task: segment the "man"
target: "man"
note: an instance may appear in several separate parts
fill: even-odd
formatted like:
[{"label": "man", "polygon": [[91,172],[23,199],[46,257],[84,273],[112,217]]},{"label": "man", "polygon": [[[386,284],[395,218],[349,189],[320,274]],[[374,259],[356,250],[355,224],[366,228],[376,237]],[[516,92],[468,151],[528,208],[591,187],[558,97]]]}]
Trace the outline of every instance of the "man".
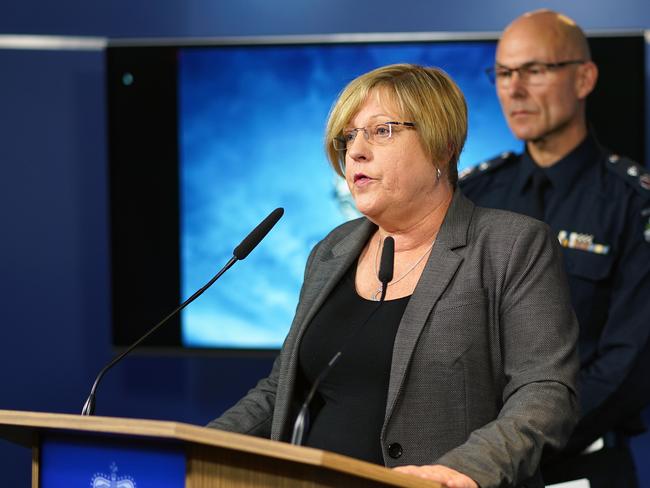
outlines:
[{"label": "man", "polygon": [[[547,483],[588,477],[593,488],[615,486],[637,486],[633,462],[625,441],[626,435],[644,430],[639,415],[650,395],[650,353],[647,349],[650,335],[650,175],[643,167],[603,149],[588,128],[585,113],[586,99],[597,83],[598,69],[591,60],[588,44],[582,31],[571,19],[548,9],[522,15],[505,29],[497,47],[495,66],[491,71],[507,123],[515,136],[525,142],[525,153],[518,155],[508,153],[462,173],[459,186],[468,197],[481,206],[501,208],[528,214],[548,223],[560,240],[571,290],[573,305],[581,328],[579,342],[581,365],[579,380],[583,418],[563,453],[549,453],[542,468]],[[592,454],[583,452],[590,446]]]}]

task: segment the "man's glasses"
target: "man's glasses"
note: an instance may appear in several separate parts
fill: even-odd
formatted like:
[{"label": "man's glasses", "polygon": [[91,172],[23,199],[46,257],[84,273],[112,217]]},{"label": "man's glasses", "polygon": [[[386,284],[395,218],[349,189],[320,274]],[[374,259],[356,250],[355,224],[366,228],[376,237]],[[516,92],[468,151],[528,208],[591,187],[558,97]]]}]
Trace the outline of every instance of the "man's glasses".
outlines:
[{"label": "man's glasses", "polygon": [[570,65],[586,63],[582,60],[569,60],[554,63],[532,62],[526,63],[517,68],[509,68],[498,64],[485,70],[488,77],[492,83],[499,87],[506,87],[510,85],[514,73],[517,72],[522,83],[533,86],[545,85],[549,79],[549,72],[563,68]]},{"label": "man's glasses", "polygon": [[333,146],[338,151],[346,151],[350,148],[354,141],[358,132],[362,132],[366,141],[372,144],[379,145],[384,145],[390,143],[398,126],[405,128],[415,128],[415,123],[409,122],[404,122],[390,121],[366,127],[345,129],[340,136],[333,139]]}]

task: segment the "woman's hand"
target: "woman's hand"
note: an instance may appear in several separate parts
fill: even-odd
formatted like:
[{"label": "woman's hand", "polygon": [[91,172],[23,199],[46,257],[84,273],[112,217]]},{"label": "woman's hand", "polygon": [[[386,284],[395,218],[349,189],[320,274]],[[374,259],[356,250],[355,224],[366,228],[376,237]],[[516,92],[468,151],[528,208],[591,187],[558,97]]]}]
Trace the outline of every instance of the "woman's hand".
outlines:
[{"label": "woman's hand", "polygon": [[450,468],[440,465],[429,465],[419,466],[409,465],[394,468],[394,470],[403,473],[412,475],[442,483],[446,488],[479,488],[476,482],[467,476]]}]

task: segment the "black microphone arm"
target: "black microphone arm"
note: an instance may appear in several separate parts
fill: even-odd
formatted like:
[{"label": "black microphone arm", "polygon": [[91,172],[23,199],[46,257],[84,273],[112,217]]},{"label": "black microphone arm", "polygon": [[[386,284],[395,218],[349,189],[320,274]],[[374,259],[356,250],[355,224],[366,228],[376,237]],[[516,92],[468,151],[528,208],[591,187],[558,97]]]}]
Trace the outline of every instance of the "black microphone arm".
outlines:
[{"label": "black microphone arm", "polygon": [[327,365],[320,373],[314,381],[303,403],[294,423],[291,440],[291,444],[298,445],[302,445],[304,435],[309,429],[309,406],[318,387],[323,380],[332,369],[341,356],[353,337],[359,332],[374,315],[378,310],[384,301],[389,281],[393,280],[394,264],[394,239],[389,236],[384,241],[378,277],[382,285],[382,293],[378,304],[359,327],[350,335],[339,350],[330,360]]},{"label": "black microphone arm", "polygon": [[207,283],[170,313],[124,351],[112,360],[100,371],[95,380],[81,412],[81,416],[89,416],[94,414],[95,408],[95,398],[97,389],[100,382],[108,370],[120,361],[156,331],[170,319],[191,303],[202,294],[236,262],[245,258],[261,241],[282,216],[284,212],[284,208],[276,208],[254,229],[247,236],[233,251],[233,255],[223,268]]},{"label": "black microphone arm", "polygon": [[296,418],[292,433],[291,444],[296,445],[302,445],[304,434],[309,429],[309,420],[308,409],[317,388],[343,353],[339,350],[330,360],[325,368],[323,369],[314,382],[307,395]]}]

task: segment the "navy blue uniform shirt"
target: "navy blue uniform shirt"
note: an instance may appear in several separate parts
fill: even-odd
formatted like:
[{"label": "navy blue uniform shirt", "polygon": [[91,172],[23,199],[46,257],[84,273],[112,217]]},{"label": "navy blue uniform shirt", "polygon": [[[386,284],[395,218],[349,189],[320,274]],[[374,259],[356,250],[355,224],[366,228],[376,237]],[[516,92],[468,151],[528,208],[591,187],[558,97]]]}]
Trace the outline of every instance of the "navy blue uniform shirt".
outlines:
[{"label": "navy blue uniform shirt", "polygon": [[589,134],[583,142],[564,158],[549,168],[539,168],[527,153],[519,154],[507,153],[461,173],[459,185],[465,195],[478,205],[530,214],[532,194],[532,174],[539,169],[549,180],[543,195],[544,211],[542,219],[549,225],[561,244],[574,307],[580,325],[579,348],[581,366],[579,382],[583,415],[589,414],[615,392],[638,361],[650,335],[650,174],[642,167],[624,158],[608,153]]}]

